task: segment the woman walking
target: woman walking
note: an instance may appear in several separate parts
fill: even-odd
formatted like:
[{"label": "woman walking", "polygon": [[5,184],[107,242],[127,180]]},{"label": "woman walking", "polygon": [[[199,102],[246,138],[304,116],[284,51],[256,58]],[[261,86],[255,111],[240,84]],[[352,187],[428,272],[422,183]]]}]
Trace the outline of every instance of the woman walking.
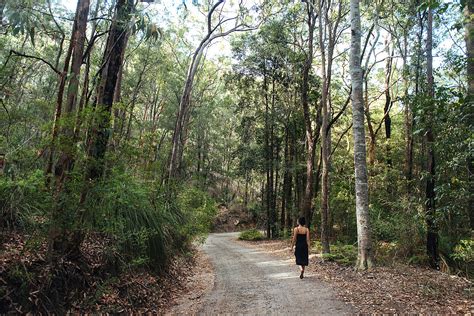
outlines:
[{"label": "woman walking", "polygon": [[305,268],[308,264],[308,250],[310,247],[310,236],[309,229],[305,225],[305,217],[300,217],[297,222],[298,226],[294,228],[291,251],[292,251],[296,243],[296,248],[294,253],[296,258],[296,265],[300,265],[300,279],[303,279],[304,275]]}]

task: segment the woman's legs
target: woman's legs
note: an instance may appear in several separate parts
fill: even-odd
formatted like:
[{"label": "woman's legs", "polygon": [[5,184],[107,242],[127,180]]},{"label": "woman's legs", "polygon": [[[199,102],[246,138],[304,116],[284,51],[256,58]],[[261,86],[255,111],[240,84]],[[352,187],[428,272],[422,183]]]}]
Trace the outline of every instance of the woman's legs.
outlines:
[{"label": "woman's legs", "polygon": [[300,279],[302,279],[304,274],[305,266],[301,265],[300,268],[301,273],[300,274]]}]

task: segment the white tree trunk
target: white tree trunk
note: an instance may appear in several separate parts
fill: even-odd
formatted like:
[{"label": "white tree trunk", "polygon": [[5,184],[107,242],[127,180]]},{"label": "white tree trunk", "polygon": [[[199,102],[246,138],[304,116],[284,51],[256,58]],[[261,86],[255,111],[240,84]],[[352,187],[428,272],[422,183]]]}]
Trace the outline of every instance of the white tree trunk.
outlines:
[{"label": "white tree trunk", "polygon": [[350,0],[350,7],[351,29],[351,42],[350,67],[352,90],[353,127],[354,141],[355,184],[356,202],[356,210],[358,241],[358,257],[356,269],[363,270],[373,267],[373,259],[368,201],[368,182],[366,156],[365,134],[364,125],[364,111],[362,81],[362,71],[360,59],[361,51],[361,24],[360,17],[359,0]]}]

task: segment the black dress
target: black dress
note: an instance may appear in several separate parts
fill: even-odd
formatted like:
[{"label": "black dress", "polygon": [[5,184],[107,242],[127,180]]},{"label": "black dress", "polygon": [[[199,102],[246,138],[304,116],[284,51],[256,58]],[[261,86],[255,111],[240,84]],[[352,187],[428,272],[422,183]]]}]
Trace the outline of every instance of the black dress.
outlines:
[{"label": "black dress", "polygon": [[296,261],[296,265],[308,266],[308,247],[306,238],[306,234],[297,234],[295,253]]}]

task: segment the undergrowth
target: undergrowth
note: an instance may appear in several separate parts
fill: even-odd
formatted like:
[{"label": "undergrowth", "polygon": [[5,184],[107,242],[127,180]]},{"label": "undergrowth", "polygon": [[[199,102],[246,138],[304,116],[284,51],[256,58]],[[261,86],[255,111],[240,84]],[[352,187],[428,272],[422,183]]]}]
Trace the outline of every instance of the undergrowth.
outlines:
[{"label": "undergrowth", "polygon": [[261,232],[255,229],[252,229],[241,232],[239,235],[239,239],[241,240],[252,241],[256,241],[264,239],[265,237]]},{"label": "undergrowth", "polygon": [[[44,187],[45,179],[42,171],[35,172],[23,179],[10,180],[6,178],[0,179],[0,209],[2,217],[2,241],[9,244],[2,255],[5,259],[0,278],[5,282],[0,285],[0,313],[16,310],[35,313],[65,313],[79,300],[93,306],[122,275],[134,271],[151,271],[157,276],[165,271],[174,257],[189,253],[192,241],[208,234],[216,209],[216,203],[207,193],[189,184],[182,184],[172,192],[153,181],[143,181],[126,172],[111,169],[106,180],[96,183],[88,192],[81,229],[85,232],[86,237],[81,246],[81,258],[66,257],[51,264],[48,260],[47,242],[49,225],[61,225],[66,233],[77,229],[77,219],[80,213],[77,201],[81,188],[81,176],[74,178],[61,201],[64,207],[60,218],[51,218],[52,194]],[[79,293],[89,293],[86,301]],[[20,250],[21,256],[15,255]]]}]

